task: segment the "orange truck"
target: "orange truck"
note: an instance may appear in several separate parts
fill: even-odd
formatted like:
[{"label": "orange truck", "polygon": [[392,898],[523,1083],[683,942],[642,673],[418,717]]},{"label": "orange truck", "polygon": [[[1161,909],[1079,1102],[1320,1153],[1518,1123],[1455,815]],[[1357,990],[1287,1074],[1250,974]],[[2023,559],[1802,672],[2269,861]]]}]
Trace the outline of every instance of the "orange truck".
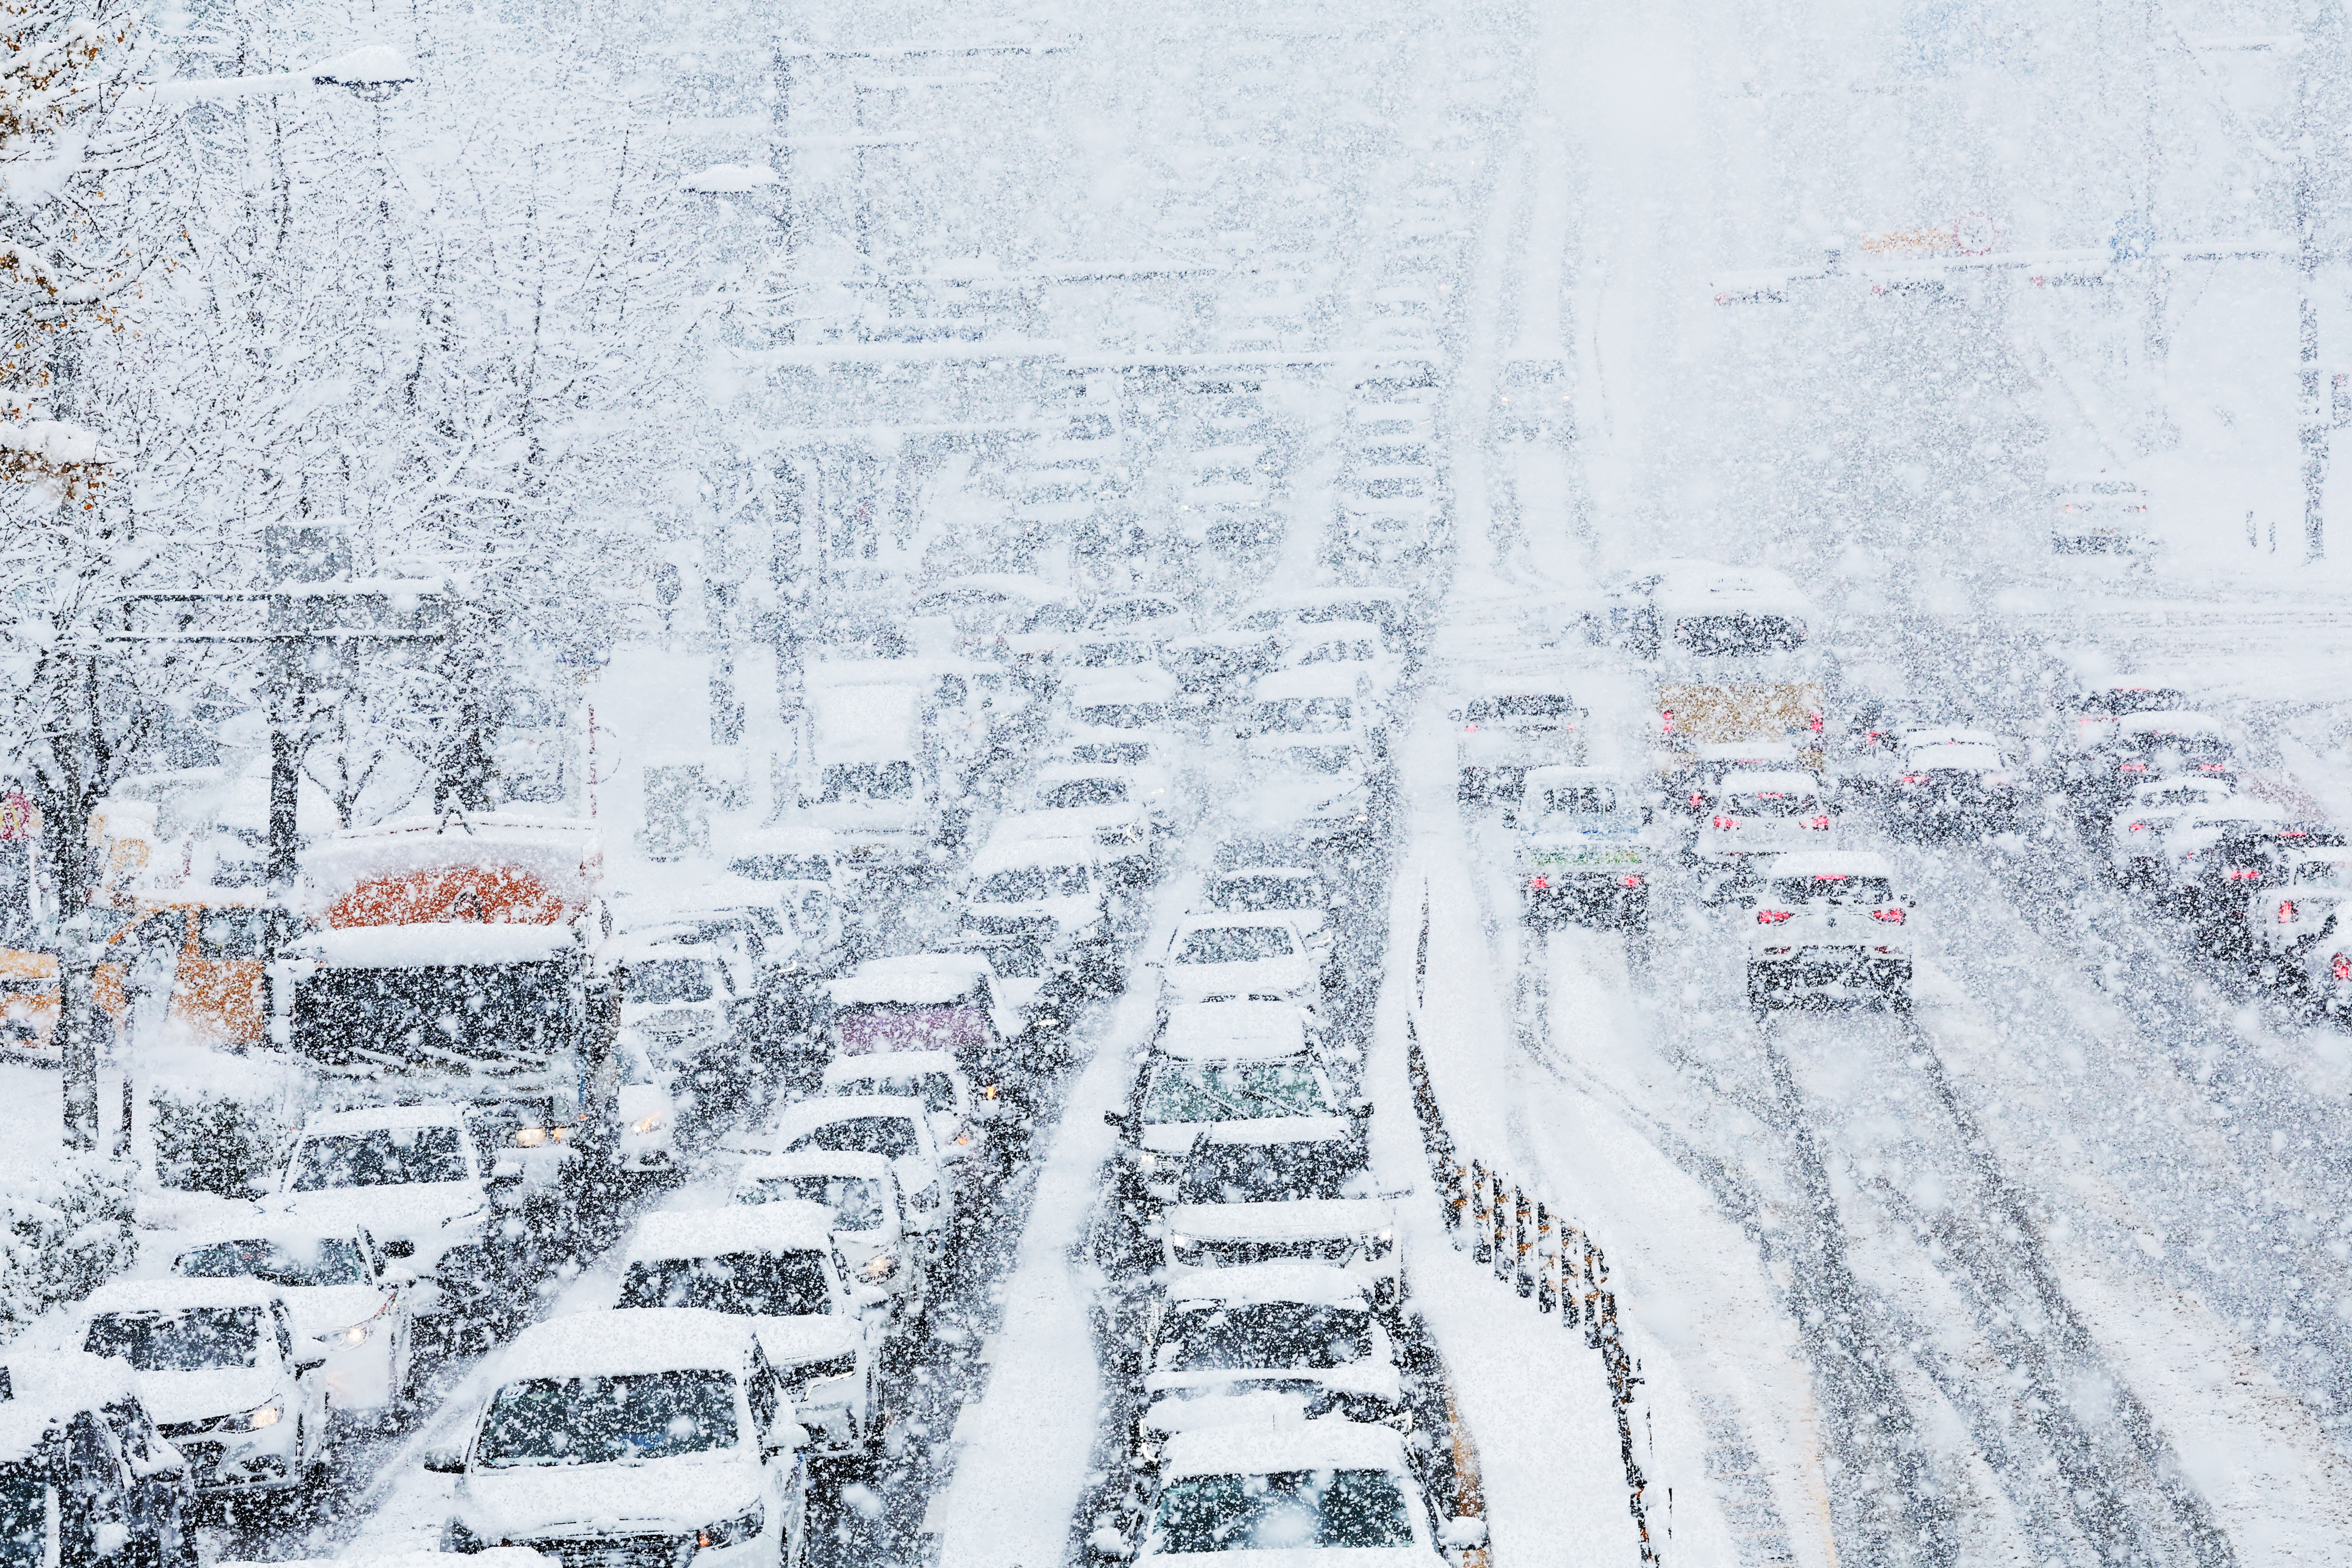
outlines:
[{"label": "orange truck", "polygon": [[618,1092],[607,1041],[588,1018],[592,946],[604,936],[601,842],[593,821],[480,813],[459,820],[415,820],[337,832],[304,855],[305,898],[318,927],[283,950],[289,989],[283,1038],[335,1097],[350,1102],[455,1102],[472,1105],[477,1137],[505,1152],[561,1143]]}]

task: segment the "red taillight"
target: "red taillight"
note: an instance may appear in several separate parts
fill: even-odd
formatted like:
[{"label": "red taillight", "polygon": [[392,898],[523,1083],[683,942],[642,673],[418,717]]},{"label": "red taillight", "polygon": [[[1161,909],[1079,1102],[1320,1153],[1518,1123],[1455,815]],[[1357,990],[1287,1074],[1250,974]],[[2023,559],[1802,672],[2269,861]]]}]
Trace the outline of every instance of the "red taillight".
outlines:
[{"label": "red taillight", "polygon": [[1727,831],[1734,829],[1738,826],[1737,819],[1720,815],[1711,818],[1712,828]]},{"label": "red taillight", "polygon": [[1792,949],[1786,946],[1769,946],[1762,951],[1769,956],[1780,956],[1789,954]]},{"label": "red taillight", "polygon": [[1823,716],[1821,713],[1815,712],[1809,715],[1809,722],[1811,730],[1814,733],[1818,734],[1822,732],[1824,726]]},{"label": "red taillight", "polygon": [[1906,785],[1915,785],[1927,782],[1927,777],[1923,775],[1906,775],[1901,777],[1900,782]]},{"label": "red taillight", "polygon": [[1674,732],[1675,725],[1675,716],[1673,710],[1663,710],[1661,717],[1662,727],[1662,733],[1670,734]]},{"label": "red taillight", "polygon": [[1898,906],[1885,909],[1872,911],[1872,916],[1874,920],[1885,923],[1899,925],[1906,921],[1906,911]]},{"label": "red taillight", "polygon": [[2277,917],[2278,922],[2284,924],[2294,923],[2298,917],[2296,905],[2292,900],[2282,902],[2278,909]]},{"label": "red taillight", "polygon": [[2339,952],[2333,956],[2330,967],[2331,978],[2340,982],[2352,982],[2352,956]]},{"label": "red taillight", "polygon": [[1690,805],[1692,809],[1696,810],[1703,807],[1705,800],[1703,793],[1694,792],[1690,798]]},{"label": "red taillight", "polygon": [[2146,831],[2147,825],[2143,822],[2134,822],[2127,825],[2127,832],[2138,832]]},{"label": "red taillight", "polygon": [[1830,819],[1825,815],[1820,815],[1807,821],[1802,824],[1807,829],[1826,831],[1830,826]]},{"label": "red taillight", "polygon": [[2258,881],[2263,873],[2255,868],[2231,868],[2227,874],[2228,880],[2235,882],[2244,882]]},{"label": "red taillight", "polygon": [[1531,880],[1530,886],[1537,890],[1549,890],[1549,878],[1542,876],[1537,876]]},{"label": "red taillight", "polygon": [[1628,888],[1634,888],[1643,885],[1643,879],[1638,875],[1627,875],[1619,879],[1622,886]]},{"label": "red taillight", "polygon": [[1757,914],[1757,923],[1763,925],[1777,925],[1787,922],[1793,917],[1793,912],[1771,910],[1759,910]]},{"label": "red taillight", "polygon": [[2127,762],[2120,763],[2120,770],[2126,772],[2142,772],[2147,770],[2147,764],[2140,762]]},{"label": "red taillight", "polygon": [[1475,733],[1478,727],[1474,723],[1465,726],[1465,732],[1472,733]]},{"label": "red taillight", "polygon": [[2200,770],[2207,771],[2222,771],[2226,769],[2226,764],[2216,763],[2200,764]]}]

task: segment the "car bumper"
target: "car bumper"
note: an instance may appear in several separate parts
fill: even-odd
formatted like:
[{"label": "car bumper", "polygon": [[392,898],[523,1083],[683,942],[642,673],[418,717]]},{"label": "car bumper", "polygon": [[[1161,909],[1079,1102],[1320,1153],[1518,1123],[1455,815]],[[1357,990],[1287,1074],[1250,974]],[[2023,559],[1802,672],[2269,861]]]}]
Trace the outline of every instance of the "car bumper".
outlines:
[{"label": "car bumper", "polygon": [[1863,993],[1878,994],[1908,988],[1914,969],[1908,951],[1879,952],[1869,946],[1795,946],[1785,953],[1752,952],[1749,957],[1750,987],[1787,994],[1806,994],[1831,997]]},{"label": "car bumper", "polygon": [[378,1410],[394,1405],[397,1394],[395,1355],[399,1341],[391,1320],[377,1320],[368,1339],[358,1345],[340,1345],[327,1351],[325,1364],[316,1375],[322,1382],[329,1407],[339,1410]]}]

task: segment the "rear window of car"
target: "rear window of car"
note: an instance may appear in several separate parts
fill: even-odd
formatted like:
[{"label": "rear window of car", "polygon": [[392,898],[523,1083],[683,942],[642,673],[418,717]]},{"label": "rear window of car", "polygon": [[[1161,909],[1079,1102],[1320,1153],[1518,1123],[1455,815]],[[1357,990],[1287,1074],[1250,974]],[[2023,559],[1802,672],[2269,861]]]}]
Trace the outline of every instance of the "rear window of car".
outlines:
[{"label": "rear window of car", "polygon": [[1727,809],[1735,814],[1760,817],[1787,817],[1815,814],[1820,810],[1815,797],[1809,793],[1762,791],[1757,792],[1738,791],[1727,794]]},{"label": "rear window of car", "polygon": [[768,853],[739,857],[729,862],[729,870],[735,874],[755,880],[789,880],[827,882],[831,876],[831,862],[825,855],[817,854]]},{"label": "rear window of car", "polygon": [[1278,926],[1200,927],[1187,934],[1178,946],[1174,961],[1184,965],[1202,965],[1253,962],[1295,956],[1296,947],[1289,932]]},{"label": "rear window of car", "polygon": [[835,1153],[871,1153],[895,1158],[917,1153],[920,1142],[911,1121],[903,1115],[848,1117],[826,1124],[802,1134],[789,1145],[786,1153],[815,1149]]},{"label": "rear window of car", "polygon": [[1801,904],[1818,900],[1834,904],[1855,904],[1877,908],[1891,906],[1895,897],[1889,878],[1831,874],[1778,878],[1772,883],[1772,896],[1779,902]]},{"label": "rear window of car", "polygon": [[1616,790],[1608,785],[1584,784],[1545,788],[1541,793],[1541,810],[1546,815],[1610,815],[1617,810]]},{"label": "rear window of car", "polygon": [[1158,1552],[1169,1554],[1238,1551],[1293,1552],[1302,1548],[1409,1548],[1413,1544],[1405,1496],[1396,1478],[1382,1470],[1329,1469],[1264,1474],[1188,1475],[1170,1481],[1160,1494],[1153,1521]]},{"label": "rear window of car", "polygon": [[813,1250],[781,1251],[742,1251],[709,1257],[633,1260],[628,1266],[617,1303],[620,1308],[689,1307],[747,1315],[789,1317],[831,1314],[834,1307],[823,1254]]},{"label": "rear window of car", "polygon": [[1572,700],[1564,695],[1552,694],[1483,696],[1471,702],[1465,709],[1465,719],[1470,722],[1489,722],[1504,718],[1565,718],[1574,716],[1579,711]]},{"label": "rear window of car", "polygon": [[1089,890],[1088,872],[1084,865],[1016,867],[987,874],[975,888],[972,896],[976,902],[991,904],[1018,904],[1086,895]]},{"label": "rear window of car", "polygon": [[1036,806],[1042,810],[1084,809],[1124,804],[1129,799],[1128,781],[1123,778],[1094,777],[1049,782],[1040,787],[1035,797]]}]

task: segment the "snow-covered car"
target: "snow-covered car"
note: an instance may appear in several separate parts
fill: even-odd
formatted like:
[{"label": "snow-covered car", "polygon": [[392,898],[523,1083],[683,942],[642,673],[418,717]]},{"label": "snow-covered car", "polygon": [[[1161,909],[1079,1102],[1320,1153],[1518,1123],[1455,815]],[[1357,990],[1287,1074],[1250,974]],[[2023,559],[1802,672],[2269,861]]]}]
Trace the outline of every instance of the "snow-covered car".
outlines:
[{"label": "snow-covered car", "polygon": [[1587,713],[1567,692],[1523,684],[1505,687],[1490,683],[1465,695],[1448,710],[1448,719],[1455,727],[1458,797],[1465,801],[1516,800],[1528,768],[1581,765],[1587,759],[1583,731]]},{"label": "snow-covered car", "polygon": [[1065,620],[1074,632],[1083,621],[1083,608],[1064,591],[1035,578],[1015,573],[976,573],[946,580],[922,591],[905,609],[905,622],[919,641],[929,643],[923,622],[945,625],[944,650],[961,657],[984,659],[1051,653],[1051,632]]},{"label": "snow-covered car", "polygon": [[1157,645],[1148,640],[1131,637],[1088,634],[1064,653],[1061,666],[1066,675],[1086,673],[1157,667]]},{"label": "snow-covered car", "polygon": [[1895,821],[1912,831],[1938,837],[1954,831],[1980,833],[2013,831],[2018,825],[2027,799],[2023,767],[2008,743],[1990,733],[1973,730],[1920,731],[1909,738],[1903,767],[1885,801]]},{"label": "snow-covered car", "polygon": [[867,960],[828,986],[831,1012],[829,1031],[834,1056],[904,1050],[943,1050],[952,1052],[982,1083],[996,1082],[1010,1043],[1023,1033],[1024,1019],[986,956],[961,952],[903,955]]},{"label": "snow-covered car", "polygon": [[959,1175],[973,1168],[943,1157],[931,1131],[930,1113],[920,1099],[904,1096],[824,1096],[802,1101],[783,1110],[768,1129],[740,1140],[745,1152],[760,1155],[809,1152],[871,1154],[889,1159],[906,1202],[905,1223],[913,1239],[925,1249],[925,1266],[935,1267],[954,1237],[961,1201]]},{"label": "snow-covered car", "polygon": [[617,1154],[621,1168],[638,1173],[666,1173],[678,1169],[677,1127],[682,1111],[675,1070],[656,1063],[640,1038],[623,1036],[614,1043],[618,1071],[616,1107],[620,1128]]},{"label": "snow-covered car", "polygon": [[781,1374],[770,1364],[752,1323],[744,1317],[687,1308],[564,1314],[528,1326],[494,1363],[492,1389],[457,1447],[428,1451],[425,1469],[456,1477],[441,1542],[444,1552],[476,1552],[491,1546],[525,1546],[561,1564],[619,1564],[646,1559],[718,1568],[799,1568],[806,1551],[808,1468],[802,1454],[809,1440]]},{"label": "snow-covered car", "polygon": [[1521,917],[1532,923],[1562,915],[1646,930],[1653,869],[1648,832],[1649,809],[1638,803],[1634,779],[1619,770],[1580,767],[1529,768],[1525,777],[1513,817],[1518,836],[1515,863],[1521,887]]},{"label": "snow-covered car", "polygon": [[172,1278],[103,1283],[82,1302],[75,1314],[79,1348],[92,1355],[120,1357],[131,1366],[141,1401],[163,1438],[185,1459],[194,1487],[208,1492],[304,1487],[315,1479],[327,1441],[328,1417],[324,1385],[314,1375],[326,1361],[326,1349],[298,1332],[280,1291],[252,1278]]},{"label": "snow-covered car", "polygon": [[1368,749],[1349,743],[1290,746],[1254,764],[1247,786],[1218,801],[1213,810],[1229,836],[1261,842],[1281,841],[1291,854],[1311,855],[1363,845],[1372,839],[1380,798],[1386,789],[1384,767]]},{"label": "snow-covered car", "polygon": [[2141,714],[2188,711],[2191,702],[2186,691],[2168,686],[2116,684],[2083,689],[2070,701],[2055,724],[2054,747],[2065,756],[2094,748],[2111,737],[2117,724],[2126,716]]},{"label": "snow-covered car", "polygon": [[1747,933],[1748,993],[1751,1005],[1759,1010],[1801,1000],[1874,1000],[1898,1010],[1909,1010],[1913,973],[1913,899],[1898,894],[1894,871],[1885,857],[1869,852],[1817,851],[1780,855],[1766,865],[1753,896]]},{"label": "snow-covered car", "polygon": [[1137,1420],[1134,1452],[1148,1463],[1155,1461],[1169,1438],[1181,1432],[1243,1424],[1269,1428],[1328,1417],[1412,1430],[1395,1343],[1370,1308],[1362,1281],[1324,1263],[1267,1263],[1217,1270],[1178,1281],[1154,1307],[1144,1337],[1142,1410]]},{"label": "snow-covered car", "polygon": [[1601,610],[1588,623],[1591,641],[1618,643],[1643,658],[1679,662],[1731,658],[1752,660],[1792,653],[1805,645],[1818,614],[1809,598],[1787,574],[1766,568],[1732,568],[1705,560],[1675,557],[1633,567],[1613,576],[1603,587]]},{"label": "snow-covered car", "polygon": [[824,1096],[862,1095],[905,1096],[921,1101],[930,1114],[934,1144],[943,1160],[966,1159],[982,1149],[990,1122],[995,1119],[1002,1104],[997,1098],[976,1090],[950,1052],[909,1051],[842,1057],[828,1064],[822,1073],[818,1093]]},{"label": "snow-covered car", "polygon": [[1675,756],[1675,765],[1667,779],[1666,792],[1669,800],[1696,819],[1706,816],[1729,779],[1745,773],[1805,771],[1794,743],[1784,740],[1753,740],[1702,744]]},{"label": "snow-covered car", "polygon": [[853,1286],[870,1286],[887,1292],[901,1322],[921,1312],[928,1301],[930,1275],[908,1224],[904,1199],[892,1162],[881,1155],[807,1149],[797,1153],[750,1156],[738,1168],[731,1191],[732,1201],[741,1206],[789,1201],[818,1203],[829,1211],[833,1242],[847,1268]]},{"label": "snow-covered car", "polygon": [[[1280,1427],[1220,1426],[1178,1434],[1166,1442],[1139,1541],[1131,1547],[1134,1563],[1173,1565],[1214,1561],[1259,1568],[1313,1568],[1324,1563],[1377,1568],[1443,1568],[1449,1561],[1441,1546],[1472,1546],[1484,1540],[1482,1521],[1451,1520],[1443,1537],[1434,1527],[1402,1434],[1390,1427],[1319,1419]],[[1125,1557],[1130,1549],[1123,1538],[1097,1543]]]},{"label": "snow-covered car", "polygon": [[1191,615],[1181,601],[1165,594],[1135,593],[1109,596],[1097,601],[1085,619],[1087,632],[1157,643],[1191,634],[1194,629]]},{"label": "snow-covered car", "polygon": [[[1118,870],[1111,852],[1088,837],[994,840],[975,855],[968,871],[960,928],[966,940],[988,946],[999,977],[1017,1007],[1034,1006],[1058,969],[1066,968],[1090,986],[1107,992],[1115,988],[1119,959],[1117,924],[1125,908],[1125,874]],[[1037,951],[1013,956],[1023,937],[1033,940]]]},{"label": "snow-covered car", "polygon": [[1163,999],[1170,1002],[1241,999],[1314,1003],[1321,990],[1322,967],[1305,933],[1290,915],[1268,912],[1260,914],[1188,915],[1180,921],[1171,937],[1160,973]]},{"label": "snow-covered car", "polygon": [[1248,1264],[1276,1262],[1322,1262],[1339,1269],[1363,1284],[1376,1310],[1391,1311],[1402,1302],[1405,1290],[1392,1211],[1386,1200],[1370,1197],[1268,1201],[1184,1203],[1162,1210],[1162,1245],[1171,1286],[1198,1272]]},{"label": "snow-covered car", "polygon": [[1194,914],[1278,913],[1287,915],[1306,936],[1319,962],[1326,984],[1337,982],[1338,963],[1331,911],[1335,904],[1346,904],[1348,898],[1329,886],[1320,873],[1309,867],[1291,865],[1240,865],[1218,872],[1204,880]]},{"label": "snow-covered car", "polygon": [[371,1410],[397,1406],[411,1391],[414,1324],[408,1301],[416,1277],[406,1266],[383,1259],[363,1228],[323,1228],[294,1217],[280,1215],[215,1223],[179,1235],[170,1266],[173,1275],[188,1279],[250,1279],[272,1289],[291,1312],[297,1345],[313,1345],[325,1363],[316,1375],[331,1409]]},{"label": "snow-covered car", "polygon": [[771,1365],[784,1384],[798,1418],[821,1454],[845,1454],[876,1447],[884,1423],[877,1341],[866,1312],[887,1300],[880,1289],[855,1286],[832,1241],[833,1212],[819,1203],[795,1199],[708,1209],[656,1212],[641,1218],[630,1241],[615,1310],[698,1308],[751,1319]]},{"label": "snow-covered car", "polygon": [[29,1351],[19,1345],[0,1358],[0,1385],[10,1392],[0,1403],[0,1563],[10,1568],[95,1568],[107,1563],[190,1568],[198,1561],[192,1534],[195,1504],[187,1459],[161,1434],[138,1394],[136,1375],[125,1361],[60,1350]]},{"label": "snow-covered car", "polygon": [[2287,824],[2290,819],[2284,807],[2248,796],[2239,796],[2160,819],[2148,852],[2134,867],[2158,898],[2207,908],[2262,881],[2261,857],[2231,853],[2234,840],[2263,834]]},{"label": "snow-covered car", "polygon": [[469,1314],[492,1301],[499,1284],[486,1249],[492,1189],[520,1180],[519,1164],[486,1172],[461,1106],[423,1104],[367,1108],[315,1114],[309,1119],[279,1177],[277,1193],[258,1204],[265,1213],[291,1215],[322,1228],[364,1228],[385,1257],[409,1266],[421,1279],[411,1305],[419,1315]]},{"label": "snow-covered car", "polygon": [[1334,587],[1289,591],[1264,595],[1257,605],[1278,613],[1294,636],[1332,623],[1369,622],[1380,628],[1390,653],[1402,659],[1410,659],[1416,626],[1408,595],[1392,589]]},{"label": "snow-covered car", "polygon": [[1066,736],[1041,759],[1048,765],[1074,765],[1111,768],[1123,771],[1131,779],[1131,793],[1143,803],[1163,827],[1171,825],[1178,802],[1176,791],[1177,765],[1168,739],[1148,731],[1121,730],[1092,731],[1081,730]]},{"label": "snow-covered car", "polygon": [[808,883],[826,886],[838,895],[846,895],[856,879],[844,859],[837,835],[819,827],[781,826],[757,829],[732,841],[727,852],[726,869],[730,876],[757,883]]},{"label": "snow-covered car", "polygon": [[2246,894],[2244,917],[2248,947],[2258,959],[2281,959],[2312,942],[2337,908],[2352,903],[2352,848],[2325,847],[2283,854],[2268,884]]},{"label": "snow-covered car", "polygon": [[1410,532],[1428,528],[1443,514],[1446,503],[1444,484],[1437,468],[1426,464],[1395,464],[1360,467],[1346,476],[1339,488],[1339,508],[1353,527],[1376,532]]},{"label": "snow-covered car", "polygon": [[617,941],[614,956],[623,967],[621,1030],[638,1038],[656,1062],[695,1077],[729,1071],[736,1015],[736,988],[740,977],[716,944],[682,940],[673,928],[664,927]]},{"label": "snow-covered car", "polygon": [[1181,1201],[1188,1186],[1199,1192],[1198,1201],[1250,1201],[1267,1198],[1350,1196],[1349,1184],[1368,1189],[1363,1124],[1369,1101],[1343,1102],[1310,1044],[1302,1010],[1287,1004],[1228,1002],[1179,1005],[1171,1011],[1137,1082],[1129,1111],[1107,1116],[1123,1134],[1146,1197],[1160,1204]]},{"label": "snow-covered car", "polygon": [[2121,716],[2063,769],[2067,782],[2096,801],[2113,802],[2136,784],[2173,778],[2201,778],[2234,782],[2235,770],[2232,747],[2222,726],[2203,714],[2183,711],[2151,711]]},{"label": "snow-covered car", "polygon": [[1301,630],[1286,648],[1277,664],[1279,670],[1319,670],[1355,677],[1358,685],[1385,704],[1392,698],[1402,676],[1401,662],[1387,650],[1380,629],[1368,622],[1332,622]]},{"label": "snow-covered car", "polygon": [[1182,693],[1207,694],[1273,670],[1286,642],[1285,612],[1271,607],[1250,610],[1218,630],[1170,640],[1160,650],[1161,664],[1176,676]]},{"label": "snow-covered car", "polygon": [[2053,551],[2059,553],[2143,554],[2154,545],[2148,524],[2149,500],[2147,491],[2133,481],[2104,474],[2054,480],[2048,486],[2045,502]]},{"label": "snow-covered car", "polygon": [[1319,755],[1305,760],[1318,766],[1323,755],[1357,768],[1376,765],[1387,757],[1390,720],[1386,706],[1372,689],[1369,677],[1351,674],[1348,666],[1325,666],[1313,669],[1281,671],[1260,679],[1235,730],[1246,743],[1251,762],[1299,765],[1289,755],[1301,750]]},{"label": "snow-covered car", "polygon": [[1176,677],[1156,664],[1073,671],[1061,682],[1060,701],[1071,723],[1076,727],[1132,730],[1163,729],[1181,721],[1184,712],[1180,701],[1181,694]]},{"label": "snow-covered car", "polygon": [[1118,768],[1075,764],[1040,767],[1033,782],[1027,809],[1001,817],[992,836],[992,843],[1005,844],[1031,839],[1080,839],[1094,842],[1113,856],[1110,864],[1129,880],[1148,879],[1156,863],[1160,828],[1130,776]]},{"label": "snow-covered car", "polygon": [[1704,875],[1741,881],[1752,875],[1769,857],[1825,847],[1833,841],[1834,817],[1817,781],[1809,774],[1794,771],[1742,771],[1726,777],[1710,810],[1696,826],[1694,850]]},{"label": "snow-covered car", "polygon": [[2174,817],[2204,808],[2220,806],[2235,797],[2235,786],[2217,779],[2170,778],[2133,785],[2108,820],[2105,840],[2111,873],[2126,882],[2144,880],[2153,872],[2158,835],[2162,824]]},{"label": "snow-covered car", "polygon": [[2330,910],[2309,938],[2288,956],[2288,978],[2315,1008],[2332,1018],[2342,1019],[2352,1015],[2352,904],[2340,904]]}]

